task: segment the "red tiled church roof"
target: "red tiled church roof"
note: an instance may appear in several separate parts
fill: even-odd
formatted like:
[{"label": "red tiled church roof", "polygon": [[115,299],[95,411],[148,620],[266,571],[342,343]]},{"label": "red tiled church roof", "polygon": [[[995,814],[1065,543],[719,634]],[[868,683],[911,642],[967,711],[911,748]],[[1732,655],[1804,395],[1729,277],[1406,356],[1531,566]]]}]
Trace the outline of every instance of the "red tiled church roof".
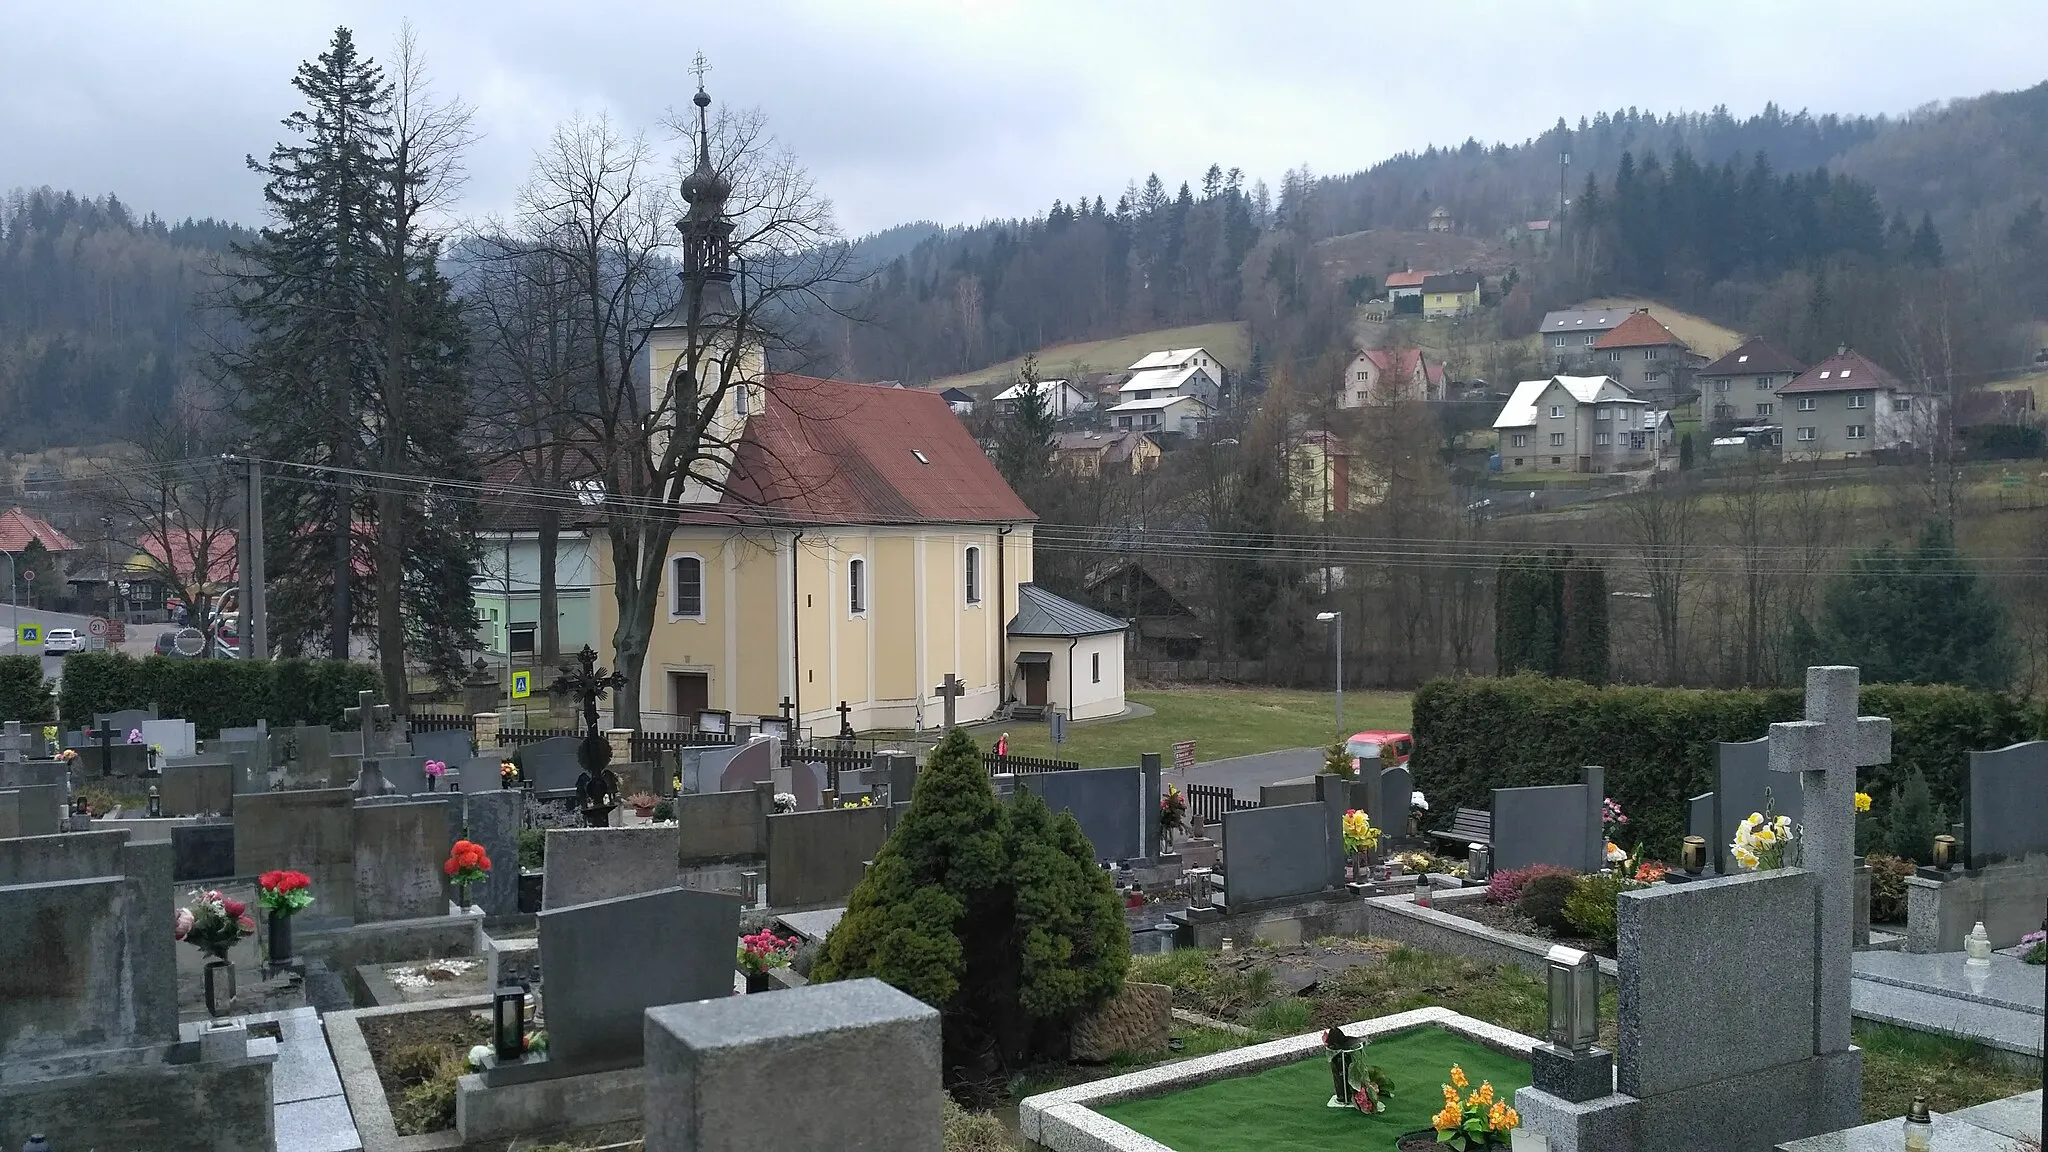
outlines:
[{"label": "red tiled church roof", "polygon": [[33,540],[52,553],[65,553],[80,550],[80,545],[42,519],[26,512],[18,506],[0,514],[0,552],[19,553]]},{"label": "red tiled church roof", "polygon": [[1646,311],[1637,311],[1600,338],[1593,346],[1598,349],[1683,345],[1680,340]]},{"label": "red tiled church roof", "polygon": [[728,491],[718,506],[727,510],[763,509],[799,521],[853,524],[982,523],[1036,520],[1035,516],[1009,486],[940,394],[771,372],[765,379],[766,407],[750,419],[738,445]]}]

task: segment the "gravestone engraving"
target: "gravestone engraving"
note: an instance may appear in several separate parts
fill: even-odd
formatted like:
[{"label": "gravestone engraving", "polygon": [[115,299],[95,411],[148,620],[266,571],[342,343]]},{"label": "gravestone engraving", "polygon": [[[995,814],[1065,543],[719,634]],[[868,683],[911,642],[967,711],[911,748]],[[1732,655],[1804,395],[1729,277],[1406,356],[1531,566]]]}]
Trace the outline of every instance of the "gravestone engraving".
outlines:
[{"label": "gravestone engraving", "polygon": [[544,910],[538,916],[540,947],[548,1000],[549,1061],[571,1075],[639,1064],[644,1050],[643,1014],[650,1007],[731,995],[741,901],[737,895],[673,887],[638,895]]},{"label": "gravestone engraving", "polygon": [[440,866],[452,841],[448,828],[448,804],[433,798],[396,803],[358,804],[353,811],[355,894],[354,919],[359,923],[427,917],[446,913],[446,896]]},{"label": "gravestone engraving", "polygon": [[2048,742],[2032,741],[1994,751],[1969,753],[1968,830],[1965,842],[1969,866],[1977,870],[2004,860],[2017,860],[2030,854],[2048,853]]}]

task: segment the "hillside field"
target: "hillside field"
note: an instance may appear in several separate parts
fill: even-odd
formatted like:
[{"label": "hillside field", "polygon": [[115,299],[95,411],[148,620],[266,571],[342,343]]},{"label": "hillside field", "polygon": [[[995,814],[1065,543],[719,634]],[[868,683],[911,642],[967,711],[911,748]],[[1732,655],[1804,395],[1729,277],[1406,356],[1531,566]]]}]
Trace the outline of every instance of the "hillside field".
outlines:
[{"label": "hillside field", "polygon": [[1743,335],[1705,319],[1652,300],[1623,297],[1602,297],[1573,305],[1574,310],[1607,307],[1648,308],[1653,317],[1668,328],[1694,351],[1713,360],[1738,347],[1744,340]]},{"label": "hillside field", "polygon": [[[1204,347],[1233,372],[1243,371],[1248,358],[1245,324],[1233,321],[1155,330],[1101,340],[1069,343],[1049,347],[1036,352],[1040,378],[1066,378],[1092,373],[1120,371],[1152,351],[1179,348]],[[1013,382],[1022,364],[1021,356],[975,371],[930,381],[925,387],[934,390],[956,387],[968,389]]]}]

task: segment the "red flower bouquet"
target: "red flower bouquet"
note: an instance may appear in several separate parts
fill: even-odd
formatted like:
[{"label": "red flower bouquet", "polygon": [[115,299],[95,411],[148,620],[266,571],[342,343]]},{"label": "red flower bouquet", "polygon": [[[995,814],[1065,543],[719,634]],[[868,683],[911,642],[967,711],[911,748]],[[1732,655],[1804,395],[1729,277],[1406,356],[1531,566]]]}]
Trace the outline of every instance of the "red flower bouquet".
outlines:
[{"label": "red flower bouquet", "polygon": [[218,890],[210,890],[202,893],[195,892],[193,904],[177,910],[175,922],[175,938],[192,944],[210,955],[223,957],[234,944],[254,932],[255,925],[243,902],[228,898]]},{"label": "red flower bouquet", "polygon": [[450,855],[443,865],[443,871],[457,891],[462,902],[466,905],[469,885],[485,881],[492,868],[492,862],[481,845],[467,840],[457,840],[453,846]]},{"label": "red flower bouquet", "polygon": [[303,873],[290,870],[274,870],[259,875],[259,902],[266,911],[290,917],[315,902],[310,892],[310,879]]}]

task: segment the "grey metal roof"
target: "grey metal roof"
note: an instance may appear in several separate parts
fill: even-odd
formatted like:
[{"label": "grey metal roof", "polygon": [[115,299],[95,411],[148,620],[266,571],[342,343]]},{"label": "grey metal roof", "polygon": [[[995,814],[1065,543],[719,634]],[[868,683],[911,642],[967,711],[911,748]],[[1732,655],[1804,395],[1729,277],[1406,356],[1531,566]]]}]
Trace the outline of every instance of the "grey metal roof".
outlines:
[{"label": "grey metal roof", "polygon": [[1540,330],[1544,333],[1575,331],[1605,331],[1618,326],[1632,314],[1632,309],[1627,307],[1562,310],[1545,313]]},{"label": "grey metal roof", "polygon": [[1018,613],[1006,624],[1007,635],[1083,637],[1124,631],[1127,627],[1127,622],[1057,596],[1032,584],[1019,585]]}]

